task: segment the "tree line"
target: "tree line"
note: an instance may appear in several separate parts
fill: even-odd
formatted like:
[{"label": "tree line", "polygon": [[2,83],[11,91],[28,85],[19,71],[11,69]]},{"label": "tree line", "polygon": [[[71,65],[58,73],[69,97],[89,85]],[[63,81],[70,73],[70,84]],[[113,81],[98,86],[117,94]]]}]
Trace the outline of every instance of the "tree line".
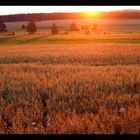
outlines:
[{"label": "tree line", "polygon": [[[22,29],[26,29],[26,31],[30,34],[35,34],[37,31],[37,27],[35,22],[32,18],[27,25],[28,26],[22,25],[21,27]],[[4,22],[0,21],[0,32],[4,32],[8,31],[7,28],[6,24]],[[53,24],[51,28],[52,35],[53,34],[58,34],[59,30],[58,26],[54,23]],[[77,26],[76,23],[71,23],[70,26],[70,31],[78,31],[80,30]],[[89,30],[90,32],[89,27],[86,23],[85,25],[82,26],[81,29],[82,30],[85,31],[85,34],[89,34]],[[97,31],[97,24],[93,24],[92,30],[95,31]],[[14,35],[14,32],[12,32],[12,35]],[[66,32],[65,32],[66,34],[68,33]]]},{"label": "tree line", "polygon": [[[2,15],[0,16],[0,20],[4,21],[5,22],[24,21],[28,21],[32,18],[38,20],[36,21],[47,20],[55,20],[72,19],[79,19],[90,18],[86,16],[84,16],[84,13],[80,12],[76,12],[74,13],[40,13],[24,14],[7,15]],[[125,11],[121,11],[105,12],[101,12],[100,16],[98,17],[105,18],[140,18],[140,10],[127,10]]]}]

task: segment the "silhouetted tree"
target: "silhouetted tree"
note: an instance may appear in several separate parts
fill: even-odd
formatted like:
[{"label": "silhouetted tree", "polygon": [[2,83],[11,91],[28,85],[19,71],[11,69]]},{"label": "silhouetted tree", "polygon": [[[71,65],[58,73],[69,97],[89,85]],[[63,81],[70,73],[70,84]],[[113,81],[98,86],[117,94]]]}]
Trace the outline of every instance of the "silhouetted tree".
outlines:
[{"label": "silhouetted tree", "polygon": [[29,34],[33,34],[37,32],[37,28],[35,23],[34,20],[30,20],[30,22],[28,24],[26,29]]},{"label": "silhouetted tree", "polygon": [[7,31],[7,27],[1,20],[0,22],[0,32],[4,32]]},{"label": "silhouetted tree", "polygon": [[70,30],[73,31],[77,31],[78,29],[75,23],[72,23],[70,26]]},{"label": "silhouetted tree", "polygon": [[27,27],[24,25],[22,25],[21,28],[24,29]]},{"label": "silhouetted tree", "polygon": [[93,31],[96,31],[97,29],[97,24],[93,24]]},{"label": "silhouetted tree", "polygon": [[86,24],[84,27],[85,31],[89,30],[89,26]]},{"label": "silhouetted tree", "polygon": [[81,27],[81,30],[85,30],[85,26],[83,24]]},{"label": "silhouetted tree", "polygon": [[89,34],[89,26],[87,25],[84,26],[85,34]]},{"label": "silhouetted tree", "polygon": [[52,30],[52,34],[58,34],[58,27],[54,24],[53,23]]}]

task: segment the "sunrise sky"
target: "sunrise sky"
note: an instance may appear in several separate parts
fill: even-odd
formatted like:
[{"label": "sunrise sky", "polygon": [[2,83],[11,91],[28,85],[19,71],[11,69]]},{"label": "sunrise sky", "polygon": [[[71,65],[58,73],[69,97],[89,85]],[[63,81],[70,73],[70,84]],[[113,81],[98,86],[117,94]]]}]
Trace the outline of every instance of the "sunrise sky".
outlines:
[{"label": "sunrise sky", "polygon": [[122,10],[129,9],[140,10],[140,6],[0,6],[0,15],[14,14],[25,13],[43,13],[60,12],[86,12],[91,11],[89,12],[96,11],[105,11]]}]

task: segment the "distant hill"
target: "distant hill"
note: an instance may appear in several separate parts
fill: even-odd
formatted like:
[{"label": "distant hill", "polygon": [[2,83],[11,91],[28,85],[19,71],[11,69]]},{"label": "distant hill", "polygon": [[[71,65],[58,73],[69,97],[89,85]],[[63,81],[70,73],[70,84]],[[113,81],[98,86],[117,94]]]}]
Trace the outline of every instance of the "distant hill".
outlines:
[{"label": "distant hill", "polygon": [[[31,19],[33,19],[37,21],[46,20],[54,20],[71,19],[83,19],[90,18],[84,15],[86,14],[82,13],[33,13],[31,14],[22,14],[10,15],[6,15],[0,16],[0,20],[4,21],[5,22],[23,21],[27,21]],[[106,12],[100,12],[103,14],[100,14],[99,18],[140,18],[140,10],[122,10],[118,11]]]}]

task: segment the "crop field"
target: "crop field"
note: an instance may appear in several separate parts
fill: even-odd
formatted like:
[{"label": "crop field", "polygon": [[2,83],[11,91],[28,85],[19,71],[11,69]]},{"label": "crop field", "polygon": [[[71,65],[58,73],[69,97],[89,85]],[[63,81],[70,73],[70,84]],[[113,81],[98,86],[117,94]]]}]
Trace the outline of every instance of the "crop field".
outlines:
[{"label": "crop field", "polygon": [[129,33],[119,32],[105,30],[96,33],[92,32],[88,35],[86,35],[82,32],[68,32],[70,33],[65,35],[63,31],[56,35],[52,35],[45,30],[34,35],[29,35],[25,32],[15,32],[15,36],[9,36],[5,34],[0,34],[0,133],[3,134],[53,134],[131,134],[140,134],[140,33],[136,32],[132,29]]}]

